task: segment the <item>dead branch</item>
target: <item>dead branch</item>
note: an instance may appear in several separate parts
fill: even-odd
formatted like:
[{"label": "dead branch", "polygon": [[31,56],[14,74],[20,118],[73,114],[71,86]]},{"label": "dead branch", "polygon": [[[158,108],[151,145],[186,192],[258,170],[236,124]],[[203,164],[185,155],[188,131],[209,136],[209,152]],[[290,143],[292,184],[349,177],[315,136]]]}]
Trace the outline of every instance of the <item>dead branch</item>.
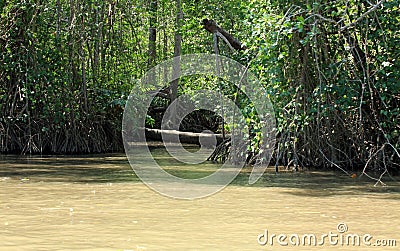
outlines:
[{"label": "dead branch", "polygon": [[372,12],[376,10],[384,1],[385,0],[382,0],[380,1],[374,5],[372,7],[353,22],[349,24],[342,27],[341,27],[340,31],[343,31],[355,25],[365,17],[371,13]]},{"label": "dead branch", "polygon": [[239,51],[241,50],[245,50],[247,46],[242,45],[242,43],[231,35],[231,34],[226,31],[218,25],[217,25],[215,21],[213,20],[204,19],[203,22],[204,28],[208,31],[214,34],[216,34],[220,37],[227,43],[230,48],[233,48]]}]

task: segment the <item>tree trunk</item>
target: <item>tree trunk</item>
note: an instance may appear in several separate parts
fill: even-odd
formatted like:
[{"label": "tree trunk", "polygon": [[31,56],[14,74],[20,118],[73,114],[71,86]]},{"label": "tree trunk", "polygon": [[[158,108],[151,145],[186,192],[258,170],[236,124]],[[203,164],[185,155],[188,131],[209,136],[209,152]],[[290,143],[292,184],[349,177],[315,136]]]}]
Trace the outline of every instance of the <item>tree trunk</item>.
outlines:
[{"label": "tree trunk", "polygon": [[[163,141],[162,134],[164,134],[164,137],[168,138],[169,142],[176,143],[181,143],[201,145],[200,142],[200,138],[204,138],[205,140],[201,142],[212,142],[212,138],[214,135],[217,142],[215,143],[219,144],[224,141],[223,140],[222,134],[195,133],[191,132],[186,132],[174,130],[167,130],[153,129],[145,128],[145,131],[146,139],[157,141]],[[227,138],[230,138],[231,135],[227,135]]]},{"label": "tree trunk", "polygon": [[180,71],[181,71],[180,60],[179,58],[181,54],[181,46],[182,36],[180,33],[181,21],[183,18],[183,13],[182,13],[180,0],[176,0],[176,9],[177,13],[176,20],[176,29],[174,39],[174,59],[173,72],[173,76],[174,80],[171,83],[171,102],[173,102],[177,97],[179,79]]},{"label": "tree trunk", "polygon": [[172,110],[171,115],[167,122],[167,127],[170,129],[174,129],[178,130],[179,127],[176,109],[177,109],[176,104],[173,102],[177,99],[178,91],[179,78],[181,71],[180,59],[181,51],[181,44],[182,36],[180,33],[181,22],[183,15],[181,8],[181,4],[180,0],[176,0],[176,9],[177,13],[176,18],[176,29],[174,39],[174,49],[173,72],[173,80],[170,85],[170,109]]},{"label": "tree trunk", "polygon": [[157,31],[156,33],[157,13],[157,0],[151,0],[149,7],[150,18],[149,19],[149,35],[148,56],[148,67],[149,69],[153,67],[155,65],[156,61],[156,39]]}]

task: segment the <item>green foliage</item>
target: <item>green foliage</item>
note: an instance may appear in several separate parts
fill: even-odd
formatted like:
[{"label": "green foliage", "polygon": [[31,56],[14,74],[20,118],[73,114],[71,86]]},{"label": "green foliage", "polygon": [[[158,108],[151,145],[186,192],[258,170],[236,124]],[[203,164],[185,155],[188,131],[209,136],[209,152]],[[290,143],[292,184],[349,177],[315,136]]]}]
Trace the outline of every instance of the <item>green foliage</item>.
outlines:
[{"label": "green foliage", "polygon": [[[251,69],[259,74],[270,93],[274,104],[278,123],[279,139],[277,156],[284,165],[292,160],[301,164],[314,166],[325,165],[329,166],[333,163],[341,163],[349,168],[361,166],[369,162],[380,168],[398,161],[400,156],[393,150],[400,147],[400,140],[398,136],[400,93],[398,56],[400,35],[395,27],[398,22],[399,10],[398,1],[388,1],[379,6],[374,7],[361,1],[324,3],[316,1],[308,5],[294,3],[289,6],[279,1],[252,1],[247,6],[246,26],[253,27],[248,34],[249,53],[256,55],[251,64]],[[374,154],[382,151],[382,144],[387,154]]]},{"label": "green foliage", "polygon": [[42,3],[35,1],[7,1],[6,6],[2,9],[0,27],[0,45],[2,53],[0,60],[0,92],[5,105],[1,105],[0,136],[3,140],[0,151],[47,152],[92,152],[108,151],[121,148],[120,125],[124,103],[131,88],[131,76],[140,77],[146,66],[146,52],[142,49],[145,45],[145,32],[140,29],[144,22],[139,16],[143,11],[145,3],[138,2],[133,9],[128,1],[111,4],[101,1],[84,2],[78,1],[58,1],[54,0]]},{"label": "green foliage", "polygon": [[[400,148],[400,71],[400,33],[397,28],[400,20],[400,8],[397,0],[383,1],[378,7],[367,1],[283,1],[279,0],[217,1],[200,2],[190,0],[182,1],[183,19],[179,32],[183,35],[182,54],[199,53],[214,53],[212,35],[204,30],[201,23],[204,18],[213,19],[248,47],[245,52],[232,52],[224,43],[220,43],[220,53],[247,65],[261,80],[268,93],[259,94],[269,96],[274,105],[278,128],[275,160],[282,165],[292,161],[303,165],[322,166],[341,165],[350,168],[363,167],[366,163],[377,169],[400,162],[400,157],[395,150]],[[121,119],[125,103],[132,88],[138,86],[137,82],[149,68],[149,33],[150,21],[157,28],[156,57],[158,63],[173,56],[176,13],[174,1],[157,0],[157,9],[145,0],[127,1],[77,1],[23,1],[12,0],[0,2],[0,152],[97,152],[121,149]],[[250,100],[231,84],[211,76],[192,76],[179,79],[179,94],[191,94],[200,89],[219,90],[239,106],[251,130],[251,146],[248,150],[253,156],[259,152],[262,125]],[[185,130],[202,130],[207,122],[214,131],[222,131],[221,119],[214,114],[200,111],[185,120]],[[157,127],[162,114],[149,113],[146,122],[147,126]],[[157,99],[153,103],[153,107],[167,106],[169,101]],[[230,125],[224,125],[226,130],[231,130]]]}]

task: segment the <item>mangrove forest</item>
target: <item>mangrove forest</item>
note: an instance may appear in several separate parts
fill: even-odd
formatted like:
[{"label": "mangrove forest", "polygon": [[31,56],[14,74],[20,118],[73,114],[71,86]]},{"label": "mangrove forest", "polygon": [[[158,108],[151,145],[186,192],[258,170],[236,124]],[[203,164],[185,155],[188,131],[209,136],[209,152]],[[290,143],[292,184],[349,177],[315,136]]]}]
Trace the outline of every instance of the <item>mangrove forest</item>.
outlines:
[{"label": "mangrove forest", "polygon": [[[264,90],[261,94],[271,101],[276,122],[275,139],[270,165],[293,167],[325,168],[344,171],[350,175],[356,170],[365,173],[378,173],[374,177],[399,174],[400,168],[400,4],[398,0],[283,1],[279,0],[220,1],[174,0],[2,0],[0,7],[0,153],[33,154],[68,154],[122,152],[124,148],[122,137],[122,122],[125,106],[132,90],[149,70],[166,60],[190,54],[214,54],[237,61],[258,78]],[[247,163],[252,165],[261,150],[263,121],[259,119],[254,103],[239,88],[214,76],[193,75],[175,79],[156,92],[149,90],[147,94],[155,96],[146,115],[146,130],[154,134],[161,129],[161,121],[169,105],[182,95],[190,95],[199,90],[217,90],[237,105],[250,130],[250,145],[245,150]],[[214,111],[199,109],[187,115],[180,123],[179,130],[189,135],[209,131],[218,135],[218,145],[210,159],[222,162],[231,145],[229,134],[232,128]],[[163,74],[169,75],[175,73],[167,70]],[[218,71],[225,67],[217,63]]]}]

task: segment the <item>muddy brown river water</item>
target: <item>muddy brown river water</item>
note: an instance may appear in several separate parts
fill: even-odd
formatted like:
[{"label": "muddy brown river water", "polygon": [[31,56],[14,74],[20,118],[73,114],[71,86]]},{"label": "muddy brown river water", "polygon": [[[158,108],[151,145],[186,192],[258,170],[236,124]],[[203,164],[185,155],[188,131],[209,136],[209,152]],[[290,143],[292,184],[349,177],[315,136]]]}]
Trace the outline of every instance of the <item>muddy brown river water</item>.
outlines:
[{"label": "muddy brown river water", "polygon": [[[253,186],[246,184],[247,172],[243,173],[229,186],[215,195],[196,200],[178,200],[162,196],[147,187],[137,179],[123,154],[85,156],[44,156],[40,157],[0,156],[0,250],[9,251],[18,250],[31,251],[68,250],[248,250],[400,250],[400,182],[387,178],[387,187],[374,187],[374,182],[363,177],[352,179],[339,173],[328,172],[266,173],[258,183]],[[178,165],[168,159],[165,151],[158,149],[153,152],[154,156],[160,158],[172,173],[191,173],[212,172],[217,166],[211,163],[196,166]]]}]

